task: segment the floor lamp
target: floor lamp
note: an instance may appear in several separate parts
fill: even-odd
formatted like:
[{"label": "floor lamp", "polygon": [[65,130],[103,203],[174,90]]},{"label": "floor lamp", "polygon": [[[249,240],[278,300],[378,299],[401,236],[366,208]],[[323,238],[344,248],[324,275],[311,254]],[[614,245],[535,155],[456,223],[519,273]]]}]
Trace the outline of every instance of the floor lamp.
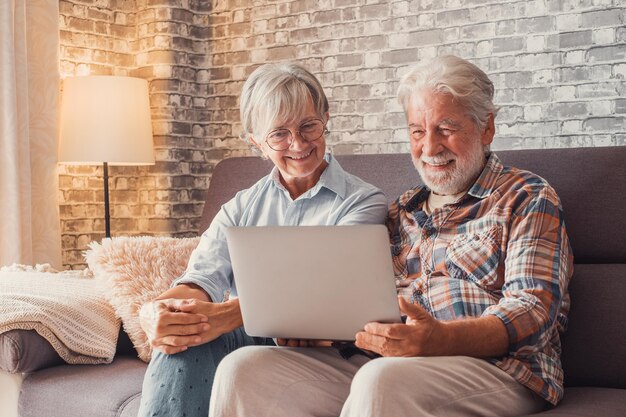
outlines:
[{"label": "floor lamp", "polygon": [[108,179],[108,165],[147,165],[155,163],[147,81],[139,78],[116,76],[83,76],[64,79],[61,110],[59,152],[59,162],[67,164],[102,164],[104,174],[105,236],[110,238],[109,188]]}]

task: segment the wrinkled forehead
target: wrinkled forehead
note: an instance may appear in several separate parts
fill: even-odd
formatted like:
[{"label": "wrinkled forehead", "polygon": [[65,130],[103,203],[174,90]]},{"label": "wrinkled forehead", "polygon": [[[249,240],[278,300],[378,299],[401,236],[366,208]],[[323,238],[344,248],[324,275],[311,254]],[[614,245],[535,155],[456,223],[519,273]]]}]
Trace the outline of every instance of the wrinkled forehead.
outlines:
[{"label": "wrinkled forehead", "polygon": [[433,122],[444,120],[455,120],[460,121],[468,117],[468,113],[463,105],[450,93],[430,90],[421,90],[412,94],[409,100],[407,110],[407,120],[411,123],[415,123],[419,119],[424,119]]}]

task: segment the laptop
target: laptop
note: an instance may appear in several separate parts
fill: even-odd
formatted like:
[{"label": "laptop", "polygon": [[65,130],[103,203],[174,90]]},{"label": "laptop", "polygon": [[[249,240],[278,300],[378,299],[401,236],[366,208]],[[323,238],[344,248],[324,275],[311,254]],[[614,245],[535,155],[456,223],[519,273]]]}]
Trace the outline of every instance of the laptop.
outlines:
[{"label": "laptop", "polygon": [[239,298],[245,331],[251,336],[349,341],[370,321],[385,322],[401,322],[387,230],[384,225],[356,225],[352,226],[304,226],[232,227],[225,230],[230,254],[237,294]]}]

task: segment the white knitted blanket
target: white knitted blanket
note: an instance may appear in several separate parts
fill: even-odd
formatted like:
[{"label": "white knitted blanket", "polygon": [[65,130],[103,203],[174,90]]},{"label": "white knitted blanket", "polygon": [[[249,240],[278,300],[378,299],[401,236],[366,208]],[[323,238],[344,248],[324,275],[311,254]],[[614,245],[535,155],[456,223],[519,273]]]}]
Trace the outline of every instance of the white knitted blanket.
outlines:
[{"label": "white knitted blanket", "polygon": [[38,272],[32,269],[19,272],[10,272],[5,268],[0,274],[0,334],[15,329],[35,330],[48,341],[63,359],[70,364],[89,364],[110,363],[114,357],[120,324],[111,305],[105,300],[103,283],[98,280],[87,278],[87,274],[74,272],[62,273]]}]

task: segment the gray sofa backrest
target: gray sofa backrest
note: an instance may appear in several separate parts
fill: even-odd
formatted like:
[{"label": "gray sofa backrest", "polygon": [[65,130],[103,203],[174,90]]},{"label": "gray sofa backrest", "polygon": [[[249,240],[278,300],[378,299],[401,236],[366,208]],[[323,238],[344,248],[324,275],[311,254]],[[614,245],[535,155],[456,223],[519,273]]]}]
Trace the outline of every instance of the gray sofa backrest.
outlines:
[{"label": "gray sofa backrest", "polygon": [[[555,188],[561,199],[564,210],[565,221],[575,257],[575,270],[570,288],[572,303],[569,328],[563,338],[563,362],[566,386],[597,386],[626,388],[626,302],[626,166],[626,147],[551,149],[496,152],[503,163],[531,171],[543,177]],[[377,155],[345,155],[337,157],[344,169],[381,188],[391,202],[401,193],[417,185],[420,181],[408,154],[381,154]],[[205,229],[220,207],[238,191],[249,186],[272,169],[271,163],[254,157],[226,159],[215,166],[201,222],[201,230]]]}]

